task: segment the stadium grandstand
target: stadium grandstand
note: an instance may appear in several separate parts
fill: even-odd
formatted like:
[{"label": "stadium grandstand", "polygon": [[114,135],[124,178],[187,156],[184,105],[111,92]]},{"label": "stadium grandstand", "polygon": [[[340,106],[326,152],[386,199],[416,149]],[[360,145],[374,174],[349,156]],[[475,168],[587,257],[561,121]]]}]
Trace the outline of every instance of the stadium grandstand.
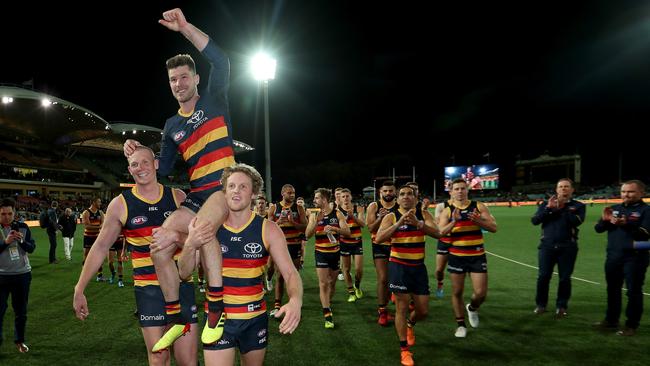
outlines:
[{"label": "stadium grandstand", "polygon": [[[84,207],[86,201],[95,195],[108,200],[131,181],[122,154],[122,145],[127,138],[134,138],[158,152],[162,130],[156,127],[120,121],[112,123],[84,107],[42,92],[12,85],[0,85],[0,123],[3,129],[3,138],[0,142],[0,196],[14,196],[18,203],[19,214],[27,219],[35,219],[40,209],[55,199],[61,202],[62,207]],[[188,188],[184,169],[175,169],[175,176],[163,178],[163,182],[182,188]],[[251,146],[239,141],[234,141],[236,155],[253,150]]]}]

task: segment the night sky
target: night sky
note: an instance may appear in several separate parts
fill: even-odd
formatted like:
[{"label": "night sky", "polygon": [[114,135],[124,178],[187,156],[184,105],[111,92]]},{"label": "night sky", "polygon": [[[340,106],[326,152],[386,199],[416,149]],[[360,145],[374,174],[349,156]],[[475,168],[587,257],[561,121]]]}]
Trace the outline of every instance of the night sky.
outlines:
[{"label": "night sky", "polygon": [[[500,164],[505,185],[512,181],[514,160],[534,158],[545,152],[554,155],[582,153],[584,182],[592,184],[612,183],[618,179],[618,160],[624,159],[622,178],[649,178],[644,145],[650,129],[650,4],[639,1],[451,2],[416,5],[412,2],[302,1],[163,1],[153,4],[119,1],[66,4],[59,2],[42,5],[26,4],[3,10],[0,83],[20,83],[33,78],[35,88],[85,107],[111,122],[124,121],[161,127],[178,107],[169,90],[163,61],[178,53],[192,53],[201,74],[207,75],[207,64],[182,36],[156,24],[163,10],[181,6],[188,20],[210,35],[231,57],[231,80],[230,103],[234,137],[259,149],[239,158],[264,170],[263,117],[258,85],[249,75],[248,60],[262,45],[279,60],[276,78],[270,85],[270,113],[274,185],[295,179],[296,167],[311,166],[330,161],[352,165],[372,166],[372,176],[387,175],[395,166],[398,175],[408,175],[416,165],[418,179],[427,187],[442,179],[443,165],[486,163],[485,153],[490,153],[490,162]],[[356,180],[340,182],[357,190]],[[373,176],[364,177],[369,185]]]}]

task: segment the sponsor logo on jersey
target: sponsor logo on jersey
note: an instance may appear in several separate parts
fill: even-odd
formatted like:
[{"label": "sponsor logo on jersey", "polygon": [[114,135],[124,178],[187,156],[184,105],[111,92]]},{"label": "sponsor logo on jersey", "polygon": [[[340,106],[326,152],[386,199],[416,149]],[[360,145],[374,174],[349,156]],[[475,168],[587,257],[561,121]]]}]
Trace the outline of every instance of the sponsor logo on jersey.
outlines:
[{"label": "sponsor logo on jersey", "polygon": [[246,253],[253,254],[257,254],[261,253],[262,249],[262,246],[258,243],[248,243],[244,245],[244,251],[245,249]]},{"label": "sponsor logo on jersey", "polygon": [[149,219],[145,216],[137,216],[132,219],[131,222],[134,225],[141,225],[147,222],[148,220]]},{"label": "sponsor logo on jersey", "polygon": [[199,110],[193,113],[193,114],[187,121],[188,124],[195,124],[199,122],[203,119],[204,115],[204,114],[203,110]]}]

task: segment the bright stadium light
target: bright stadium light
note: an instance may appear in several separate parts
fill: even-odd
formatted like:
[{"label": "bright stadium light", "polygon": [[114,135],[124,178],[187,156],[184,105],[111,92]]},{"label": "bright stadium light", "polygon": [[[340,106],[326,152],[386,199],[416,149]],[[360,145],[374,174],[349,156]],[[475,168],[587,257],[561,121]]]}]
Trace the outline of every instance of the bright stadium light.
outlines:
[{"label": "bright stadium light", "polygon": [[452,175],[456,173],[456,168],[454,167],[447,167],[446,169],[446,173],[450,175]]},{"label": "bright stadium light", "polygon": [[4,104],[8,104],[13,102],[13,98],[11,97],[3,96],[2,99],[2,103]]},{"label": "bright stadium light", "polygon": [[480,174],[484,174],[487,170],[486,167],[483,166],[479,168],[479,172]]},{"label": "bright stadium light", "polygon": [[48,98],[43,98],[41,101],[41,105],[44,107],[49,107],[52,103],[50,99]]},{"label": "bright stadium light", "polygon": [[257,53],[253,58],[251,62],[251,71],[255,79],[260,81],[264,81],[273,80],[275,77],[276,64],[276,60],[270,57],[264,53]]},{"label": "bright stadium light", "polygon": [[267,198],[270,203],[272,199],[271,167],[270,146],[269,113],[268,90],[269,80],[273,80],[275,77],[275,72],[277,63],[276,60],[263,53],[258,53],[251,61],[251,71],[255,79],[263,83],[264,99],[265,145],[265,182]]}]

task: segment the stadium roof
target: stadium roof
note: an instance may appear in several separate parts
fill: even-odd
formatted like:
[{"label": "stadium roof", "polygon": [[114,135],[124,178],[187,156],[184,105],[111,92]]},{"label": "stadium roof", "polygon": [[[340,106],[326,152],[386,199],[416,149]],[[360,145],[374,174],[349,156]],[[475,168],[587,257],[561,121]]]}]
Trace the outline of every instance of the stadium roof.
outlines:
[{"label": "stadium roof", "polygon": [[0,97],[2,97],[2,105],[0,109],[0,122],[3,127],[3,133],[33,143],[64,145],[70,144],[107,135],[109,123],[101,117],[89,110],[73,103],[41,92],[13,86],[0,86]]},{"label": "stadium roof", "polygon": [[[16,86],[0,85],[0,96],[2,100],[0,107],[0,123],[3,127],[4,135],[29,144],[54,145],[60,146],[69,145],[122,151],[123,142],[128,138],[134,138],[146,145],[152,147],[160,142],[162,130],[155,127],[119,121],[115,123],[109,123],[100,116],[85,108],[68,101],[37,91]],[[234,144],[236,154],[255,149],[249,145],[235,140]]]}]

